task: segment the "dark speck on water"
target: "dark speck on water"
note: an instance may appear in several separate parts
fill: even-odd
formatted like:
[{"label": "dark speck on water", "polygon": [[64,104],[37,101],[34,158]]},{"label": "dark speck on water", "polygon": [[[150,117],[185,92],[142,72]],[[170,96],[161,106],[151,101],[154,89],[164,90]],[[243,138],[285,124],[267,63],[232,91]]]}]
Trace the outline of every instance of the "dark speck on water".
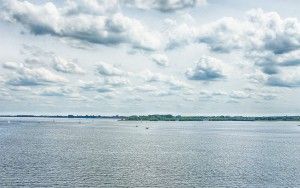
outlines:
[{"label": "dark speck on water", "polygon": [[[298,122],[139,122],[130,122],[107,120],[91,120],[81,119],[82,125],[73,119],[56,119],[54,124],[53,119],[27,118],[0,118],[0,187],[300,187],[300,131]],[[152,128],[150,132],[142,128],[135,128],[136,126]]]}]

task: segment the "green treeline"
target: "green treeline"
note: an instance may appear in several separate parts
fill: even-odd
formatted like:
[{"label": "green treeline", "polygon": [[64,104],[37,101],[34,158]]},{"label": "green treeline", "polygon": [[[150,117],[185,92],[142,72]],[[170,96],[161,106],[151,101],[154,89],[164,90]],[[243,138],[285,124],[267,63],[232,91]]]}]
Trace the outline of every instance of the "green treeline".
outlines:
[{"label": "green treeline", "polygon": [[177,115],[179,116],[167,115],[140,115],[142,116],[132,115],[134,116],[130,116],[123,118],[123,120],[128,121],[300,121],[300,116],[263,116],[257,117],[249,116],[183,116]]}]

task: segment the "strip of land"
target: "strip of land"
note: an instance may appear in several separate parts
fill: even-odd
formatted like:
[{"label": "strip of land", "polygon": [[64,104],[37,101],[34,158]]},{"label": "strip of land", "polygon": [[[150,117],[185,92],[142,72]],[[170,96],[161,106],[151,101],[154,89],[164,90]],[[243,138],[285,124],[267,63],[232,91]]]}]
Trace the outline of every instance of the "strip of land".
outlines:
[{"label": "strip of land", "polygon": [[127,118],[124,116],[114,115],[115,116],[110,116],[94,115],[0,115],[0,117],[14,117],[27,118],[25,117],[32,118],[85,118],[90,119],[88,118],[103,119],[123,119]]},{"label": "strip of land", "polygon": [[112,116],[92,115],[54,115],[56,116],[50,115],[0,115],[0,117],[25,117],[52,118],[84,118],[107,119],[114,119],[126,121],[300,121],[300,116],[187,116],[175,115],[177,116],[171,115],[142,115],[122,116],[116,115]]},{"label": "strip of land", "polygon": [[300,121],[300,116],[187,116],[159,115],[148,115],[146,116],[129,116],[124,119],[124,120],[131,121]]}]

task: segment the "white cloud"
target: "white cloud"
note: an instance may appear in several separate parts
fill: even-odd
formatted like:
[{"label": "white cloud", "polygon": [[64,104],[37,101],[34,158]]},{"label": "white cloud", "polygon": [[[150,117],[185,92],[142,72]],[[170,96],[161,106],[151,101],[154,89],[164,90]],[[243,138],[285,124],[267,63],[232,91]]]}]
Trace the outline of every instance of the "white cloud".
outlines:
[{"label": "white cloud", "polygon": [[117,96],[118,95],[114,92],[101,92],[103,93],[99,93],[97,94],[101,94],[96,96],[93,98],[96,100],[112,100],[116,98]]},{"label": "white cloud", "polygon": [[[146,50],[154,50],[160,47],[159,35],[155,32],[150,30],[137,20],[127,17],[120,13],[98,15],[102,12],[94,9],[95,7],[89,5],[97,5],[100,1],[78,1],[68,4],[61,8],[50,2],[40,5],[34,4],[27,1],[5,0],[1,9],[10,21],[22,24],[27,29],[32,33],[36,35],[43,35],[48,34],[57,37],[76,39],[77,40],[97,44],[109,45],[127,44],[134,48]],[[84,4],[85,6],[80,6]]]},{"label": "white cloud", "polygon": [[280,55],[276,56],[272,62],[274,62],[280,66],[296,66],[300,65],[300,48],[299,50],[293,51],[289,53],[287,53]]},{"label": "white cloud", "polygon": [[[288,67],[300,65],[300,22],[295,18],[281,18],[277,12],[265,12],[260,9],[253,9],[255,10],[248,11],[245,18],[238,19],[230,17],[226,17],[211,23],[203,25],[199,27],[190,26],[184,23],[180,24],[172,22],[174,29],[169,32],[169,40],[167,44],[167,49],[171,49],[175,47],[183,46],[192,43],[197,43],[206,44],[209,49],[214,52],[221,53],[241,52],[248,60],[261,69],[264,74],[271,75],[278,75],[270,77],[270,80],[275,83],[275,81],[279,83],[279,73]],[[215,78],[222,77],[222,75],[215,71],[211,72],[205,71],[199,65],[199,79],[204,80],[210,76]],[[197,79],[196,70],[190,69],[187,73],[187,77],[191,79]],[[273,84],[278,86],[281,84]]]},{"label": "white cloud", "polygon": [[251,97],[249,94],[243,91],[232,91],[229,95],[230,98],[237,99],[246,99]]},{"label": "white cloud", "polygon": [[64,11],[68,14],[74,15],[75,14],[87,14],[98,15],[102,15],[106,13],[113,13],[117,11],[118,7],[118,0],[74,0],[70,1],[67,1],[67,6],[66,6]]},{"label": "white cloud", "polygon": [[146,84],[148,85],[136,86],[138,87],[134,88],[136,91],[143,92],[143,93],[146,92],[153,92],[158,90],[159,89],[155,86],[150,85]]},{"label": "white cloud", "polygon": [[133,101],[141,102],[145,99],[144,98],[139,96],[130,96],[126,97],[124,101],[126,102],[130,101],[128,102],[135,102]]},{"label": "white cloud", "polygon": [[113,87],[117,87],[128,86],[130,83],[128,79],[121,77],[107,77],[103,79],[100,82],[100,84],[112,86]]},{"label": "white cloud", "polygon": [[107,86],[101,86],[97,88],[96,91],[100,93],[107,93],[115,91],[115,89],[111,87]]},{"label": "white cloud", "polygon": [[53,67],[56,71],[65,73],[76,74],[82,74],[84,73],[83,69],[76,64],[70,61],[68,61],[60,57],[55,57],[53,60]]},{"label": "white cloud", "polygon": [[299,72],[286,72],[276,75],[272,75],[266,80],[266,84],[270,86],[285,87],[291,87],[289,88],[296,87],[300,87],[300,76]]},{"label": "white cloud", "polygon": [[200,98],[203,99],[212,99],[218,97],[223,97],[228,95],[227,92],[221,91],[211,91],[203,90],[197,93],[197,96],[198,94]]},{"label": "white cloud", "polygon": [[261,93],[257,95],[264,100],[268,101],[273,100],[279,97],[275,94],[265,93]]},{"label": "white cloud", "polygon": [[191,43],[196,42],[196,40],[199,34],[200,30],[199,28],[187,23],[188,22],[183,21],[182,23],[177,23],[177,21],[176,20],[168,19],[164,21],[170,26],[168,27],[170,28],[166,29],[165,34],[167,37],[166,48],[167,50],[171,50],[179,47],[187,45]]},{"label": "white cloud", "polygon": [[243,49],[250,53],[252,49],[253,53],[261,52],[263,53],[270,52],[274,54],[281,54],[293,51],[300,48],[300,24],[296,18],[281,18],[277,12],[265,12],[260,9],[253,9],[255,10],[248,11],[246,19],[237,19],[229,17],[221,19],[213,23],[203,26],[203,30],[198,37],[199,42],[207,44],[213,51],[226,52],[230,52],[236,49]]},{"label": "white cloud", "polygon": [[20,63],[15,63],[11,62],[9,63],[5,63],[3,67],[14,71],[12,75],[10,75],[8,80],[6,83],[10,85],[17,86],[30,86],[43,85],[47,85],[53,83],[63,83],[68,81],[63,77],[55,74],[49,70],[45,68],[41,67],[26,67],[24,64]]},{"label": "white cloud", "polygon": [[251,46],[252,44],[253,49],[269,50],[275,54],[281,54],[292,51],[300,47],[300,24],[296,18],[288,18],[284,19],[280,17],[278,13],[274,12],[264,12],[260,9],[256,9],[248,12],[248,20],[254,27],[250,36],[253,36],[254,40],[251,41]]},{"label": "white cloud", "polygon": [[120,90],[120,89],[129,87],[131,83],[130,82],[127,78],[116,76],[112,76],[114,77],[104,77],[95,81],[79,81],[79,87],[84,91],[89,91],[101,93],[115,93],[115,92]]},{"label": "white cloud", "polygon": [[[273,74],[279,73],[279,69],[282,69],[286,67],[297,66],[299,66],[300,64],[300,49],[298,50],[292,51],[287,53],[274,55],[269,53],[265,54],[262,56],[254,58],[256,62],[256,65],[261,66],[264,71],[267,74]],[[269,73],[268,70],[271,70],[271,72]]]},{"label": "white cloud", "polygon": [[188,8],[192,8],[198,6],[200,6],[206,4],[206,0],[123,0],[123,3],[128,6],[135,7],[141,9],[153,9],[157,10],[161,12],[172,12],[183,9]]},{"label": "white cloud", "polygon": [[300,75],[299,73],[300,69],[299,68],[287,67],[292,69],[283,69],[279,72],[275,74],[265,74],[259,71],[254,72],[256,73],[250,74],[248,76],[249,81],[255,84],[263,84],[268,86],[279,87],[288,87],[286,88],[300,87]]},{"label": "white cloud", "polygon": [[204,56],[202,57],[201,57],[194,68],[189,68],[186,72],[186,77],[191,80],[192,80],[213,81],[225,78],[224,71],[224,66],[222,62],[218,59],[212,57]]},{"label": "white cloud", "polygon": [[98,73],[99,74],[103,76],[124,76],[128,74],[128,73],[124,71],[113,65],[107,63],[101,62],[99,63],[97,63],[97,67],[96,69]]},{"label": "white cloud", "polygon": [[167,56],[163,54],[154,54],[151,56],[151,60],[157,64],[157,65],[165,67],[169,65],[169,60]]},{"label": "white cloud", "polygon": [[15,70],[17,70],[22,68],[25,66],[23,64],[14,62],[6,62],[2,64],[2,67],[6,69]]},{"label": "white cloud", "polygon": [[244,40],[243,36],[244,32],[244,27],[245,27],[244,23],[230,17],[226,17],[217,21],[204,26],[201,29],[201,31],[197,37],[198,42],[207,44],[212,51],[221,52],[229,52],[235,49],[240,49],[244,44]]},{"label": "white cloud", "polygon": [[175,94],[174,91],[170,90],[161,90],[163,91],[158,91],[153,93],[153,96],[159,97],[163,97],[170,96]]},{"label": "white cloud", "polygon": [[265,82],[268,76],[262,72],[258,70],[251,70],[252,72],[248,74],[246,74],[246,77],[251,83],[256,84],[261,84]]},{"label": "white cloud", "polygon": [[41,59],[38,57],[29,57],[31,58],[26,58],[24,61],[25,64],[31,64],[29,65],[33,64],[32,65],[36,64],[40,64],[41,63]]},{"label": "white cloud", "polygon": [[53,87],[46,87],[48,88],[43,88],[42,90],[38,92],[39,95],[44,96],[51,96],[58,97],[69,96],[73,93],[75,92],[73,90],[69,88]]},{"label": "white cloud", "polygon": [[146,82],[153,82],[162,83],[167,85],[173,90],[178,90],[185,89],[189,88],[189,85],[182,81],[178,79],[173,76],[167,76],[160,73],[154,73],[149,70],[146,70],[140,73],[140,75],[144,78]]},{"label": "white cloud", "polygon": [[26,67],[18,71],[18,76],[9,80],[7,83],[10,85],[19,86],[30,86],[41,85],[45,85],[53,83],[62,83],[66,82],[66,79],[60,76],[55,74],[48,70],[44,68],[37,68],[33,69],[27,68]]}]

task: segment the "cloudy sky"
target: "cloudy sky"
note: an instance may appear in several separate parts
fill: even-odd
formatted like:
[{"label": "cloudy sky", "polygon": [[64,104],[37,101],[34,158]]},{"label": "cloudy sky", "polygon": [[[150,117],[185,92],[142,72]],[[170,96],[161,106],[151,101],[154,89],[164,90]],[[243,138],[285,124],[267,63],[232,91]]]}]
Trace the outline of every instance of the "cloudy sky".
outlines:
[{"label": "cloudy sky", "polygon": [[117,114],[127,115],[132,114],[142,114],[165,113],[191,115],[295,115],[300,113],[300,1],[296,0],[160,0],[92,0],[49,1],[41,0],[20,1],[16,0],[0,0],[0,114],[102,114],[106,115]]}]

